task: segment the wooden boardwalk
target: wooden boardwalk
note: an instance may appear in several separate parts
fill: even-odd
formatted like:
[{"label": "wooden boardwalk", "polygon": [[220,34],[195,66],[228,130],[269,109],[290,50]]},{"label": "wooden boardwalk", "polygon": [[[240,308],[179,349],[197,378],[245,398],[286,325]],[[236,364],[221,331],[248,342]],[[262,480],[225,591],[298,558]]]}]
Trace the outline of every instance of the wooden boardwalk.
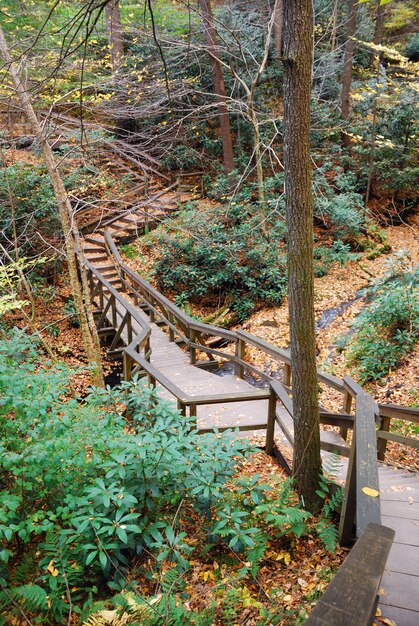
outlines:
[{"label": "wooden boardwalk", "polygon": [[390,466],[380,465],[379,475],[382,524],[395,530],[395,539],[390,553],[382,580],[381,587],[380,606],[383,616],[390,618],[399,626],[418,626],[419,622],[419,477],[416,473],[399,470]]},{"label": "wooden boardwalk", "polygon": [[[253,433],[259,431],[264,434],[267,429],[270,397],[262,391],[256,392],[254,387],[241,376],[220,376],[207,369],[191,363],[191,353],[174,340],[174,336],[169,334],[171,316],[165,330],[156,322],[153,313],[153,299],[136,307],[131,293],[128,297],[124,291],[124,280],[115,268],[114,259],[104,247],[103,238],[100,234],[85,242],[86,254],[90,263],[111,287],[102,287],[104,291],[114,289],[119,295],[114,295],[115,306],[106,312],[107,323],[115,329],[120,325],[126,313],[126,305],[135,308],[135,318],[131,315],[130,326],[126,325],[120,332],[119,338],[125,346],[131,343],[132,337],[148,331],[149,365],[158,372],[163,382],[167,379],[171,384],[156,384],[161,397],[178,403],[183,393],[188,399],[182,407],[190,406],[191,415],[196,415],[198,429],[227,428],[238,428]],[[380,608],[383,616],[390,618],[399,626],[419,626],[419,476],[412,472],[403,471],[381,463],[378,471],[381,505],[381,524],[395,530],[395,537],[381,585],[380,594]],[[346,457],[341,457],[340,477],[346,477],[350,447],[336,431],[323,431],[321,436],[326,451],[321,453],[326,457],[333,453],[326,450],[336,445]],[[288,440],[283,430],[275,426],[275,438],[280,446],[290,446],[289,439],[293,434],[292,417],[284,404],[276,400],[276,414],[280,423],[288,430]],[[201,403],[195,406],[192,399],[206,397],[213,398],[224,394],[249,396],[260,393],[263,397],[252,400]]]}]

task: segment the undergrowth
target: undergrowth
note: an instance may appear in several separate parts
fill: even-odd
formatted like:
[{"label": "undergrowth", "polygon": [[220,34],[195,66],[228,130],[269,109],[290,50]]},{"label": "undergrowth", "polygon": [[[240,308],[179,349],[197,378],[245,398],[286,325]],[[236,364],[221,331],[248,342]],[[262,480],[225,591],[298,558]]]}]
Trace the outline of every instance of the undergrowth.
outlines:
[{"label": "undergrowth", "polygon": [[355,333],[350,340],[348,351],[348,360],[361,383],[378,380],[384,377],[393,369],[399,365],[406,354],[413,350],[419,339],[419,266],[406,268],[406,259],[402,256],[392,262],[388,271],[375,285],[370,291],[370,296],[373,300],[360,314],[354,323]]},{"label": "undergrowth", "polygon": [[[17,331],[11,338],[0,340],[0,506],[0,623],[7,624],[23,613],[38,624],[63,624],[78,616],[78,623],[99,624],[104,612],[116,611],[115,619],[124,612],[126,624],[210,624],[213,616],[233,625],[235,613],[251,607],[261,624],[277,623],[276,618],[296,619],[299,611],[288,609],[275,597],[260,603],[251,591],[273,542],[286,547],[300,536],[317,534],[327,549],[333,552],[337,538],[328,504],[319,520],[303,509],[289,481],[280,478],[266,485],[256,473],[251,479],[237,473],[254,449],[234,433],[199,435],[193,420],[183,416],[168,403],[158,399],[155,390],[136,380],[113,389],[94,389],[86,399],[72,397],[68,386],[69,370],[63,365],[41,361],[35,344]],[[188,607],[189,580],[193,579],[196,558],[213,564],[209,576],[215,587],[198,612]],[[326,503],[331,502],[326,485],[322,483]]]}]

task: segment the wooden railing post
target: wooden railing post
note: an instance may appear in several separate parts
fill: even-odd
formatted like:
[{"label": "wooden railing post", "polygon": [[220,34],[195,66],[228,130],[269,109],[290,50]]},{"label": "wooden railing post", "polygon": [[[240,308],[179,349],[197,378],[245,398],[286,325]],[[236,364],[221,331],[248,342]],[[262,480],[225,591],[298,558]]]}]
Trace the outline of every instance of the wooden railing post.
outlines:
[{"label": "wooden railing post", "polygon": [[[170,342],[174,342],[175,337],[173,328],[169,326],[169,340]],[[174,320],[173,315],[169,313],[168,315],[168,319],[171,324],[173,324]]]},{"label": "wooden railing post", "polygon": [[[343,408],[343,412],[349,414],[351,411],[353,399],[352,395],[346,390],[344,391]],[[340,428],[340,434],[342,438],[346,441],[347,440],[348,428],[344,426]]]},{"label": "wooden railing post", "polygon": [[[245,354],[246,344],[244,340],[239,338],[236,342],[235,349],[235,356],[242,361],[246,360],[245,359]],[[235,363],[235,369],[234,367],[235,374],[238,378],[243,379],[244,375],[244,366],[240,363]]]},{"label": "wooden railing post", "polygon": [[270,391],[270,395],[268,403],[268,407],[267,428],[265,450],[267,454],[272,455],[273,453],[274,436],[276,411],[277,397],[275,392],[271,386]]},{"label": "wooden railing post", "polygon": [[[190,353],[190,363],[195,365],[196,361],[196,348],[192,346],[189,347]],[[191,342],[196,343],[197,333],[198,332],[193,329],[189,329],[189,337],[188,337]]]},{"label": "wooden railing post", "polygon": [[353,538],[353,527],[355,522],[356,508],[356,424],[355,421],[352,436],[352,442],[349,459],[345,487],[344,496],[342,504],[339,531],[339,544],[343,546],[350,544]]},{"label": "wooden railing post", "polygon": [[[377,442],[377,448],[378,452],[377,456],[378,460],[383,461],[385,460],[385,457],[387,445],[387,440],[383,438],[379,438]],[[389,432],[390,428],[391,418],[389,417],[381,417],[380,427],[379,430]]]},{"label": "wooden railing post", "polygon": [[132,369],[132,359],[130,355],[125,352],[123,352],[123,364],[124,380],[126,381],[130,381],[132,377],[131,375]]},{"label": "wooden railing post", "polygon": [[283,368],[283,382],[284,386],[289,387],[291,387],[291,364],[287,363],[284,363]]}]

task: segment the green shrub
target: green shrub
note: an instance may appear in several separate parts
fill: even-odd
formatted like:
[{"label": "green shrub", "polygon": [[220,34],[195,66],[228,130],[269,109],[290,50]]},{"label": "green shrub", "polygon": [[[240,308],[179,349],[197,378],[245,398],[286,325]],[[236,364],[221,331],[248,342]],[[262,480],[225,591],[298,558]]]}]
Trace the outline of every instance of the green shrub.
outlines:
[{"label": "green shrub", "polygon": [[387,276],[384,281],[380,281],[374,291],[375,300],[359,316],[354,325],[356,331],[351,343],[348,353],[349,364],[353,365],[361,383],[379,379],[387,375],[389,371],[397,366],[405,355],[414,348],[419,339],[419,269],[415,268],[404,273]]},{"label": "green shrub", "polygon": [[[182,577],[191,566],[189,559],[197,543],[185,531],[192,523],[206,539],[205,550],[225,548],[238,563],[244,563],[240,576],[255,576],[266,548],[268,537],[299,536],[316,528],[308,525],[310,514],[302,509],[289,481],[279,481],[275,488],[260,483],[259,477],[236,479],[234,475],[252,449],[249,443],[230,433],[198,435],[193,418],[185,418],[168,403],[157,398],[155,390],[134,381],[113,389],[96,389],[83,401],[68,394],[68,368],[41,361],[35,346],[20,332],[0,342],[0,623],[7,623],[20,607],[37,616],[36,623],[68,623],[70,610],[85,617],[99,607],[93,601],[95,596],[106,596],[105,582],[112,590],[128,592],[137,586],[131,570],[141,562],[152,563],[152,574],[148,565],[144,570],[161,579],[163,596],[143,600],[148,607],[156,603],[161,609],[179,606],[177,593],[182,593]],[[155,624],[154,615],[146,623]]]},{"label": "green shrub", "polygon": [[183,212],[176,224],[176,230],[159,230],[153,235],[158,247],[159,256],[153,271],[160,288],[166,291],[174,292],[187,301],[212,301],[227,304],[243,319],[249,315],[258,303],[273,304],[280,303],[286,290],[286,263],[281,244],[284,234],[284,225],[282,221],[268,223],[268,234],[264,234],[261,227],[261,218],[252,206],[233,205],[229,208],[214,207],[198,211],[192,208]]},{"label": "green shrub", "polygon": [[350,261],[359,259],[362,255],[350,252],[350,245],[345,243],[340,240],[336,240],[331,247],[316,246],[314,250],[314,272],[316,277],[320,277],[326,275],[330,266],[334,263],[338,263],[342,266],[344,266]]}]

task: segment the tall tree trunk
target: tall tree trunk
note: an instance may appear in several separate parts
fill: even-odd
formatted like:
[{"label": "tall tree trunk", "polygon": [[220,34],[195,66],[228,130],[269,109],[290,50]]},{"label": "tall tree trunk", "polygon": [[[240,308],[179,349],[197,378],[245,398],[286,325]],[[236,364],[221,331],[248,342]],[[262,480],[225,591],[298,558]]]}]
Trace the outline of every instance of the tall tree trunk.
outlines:
[{"label": "tall tree trunk", "polygon": [[[344,120],[349,119],[350,107],[350,92],[352,80],[352,74],[355,45],[354,37],[356,30],[356,22],[357,16],[358,0],[348,0],[348,11],[346,31],[347,40],[344,53],[344,62],[342,83],[341,104],[341,110]],[[350,143],[350,137],[345,133],[343,135],[343,144],[348,147]]]},{"label": "tall tree trunk", "polygon": [[[375,11],[375,26],[374,30],[373,43],[376,45],[381,45],[383,40],[384,32],[385,5],[382,4],[381,0],[377,0],[377,3]],[[375,51],[372,52],[370,62],[370,66],[373,67],[376,62],[379,63],[382,55]]]},{"label": "tall tree trunk", "polygon": [[315,513],[320,508],[320,499],[316,492],[321,471],[320,440],[314,309],[312,168],[310,156],[310,105],[313,58],[313,9],[312,0],[284,0],[284,22],[283,45],[284,73],[284,159],[288,238],[288,288],[292,369],[292,381],[295,439],[293,470],[297,481],[297,487],[306,507]]},{"label": "tall tree trunk", "polygon": [[214,23],[210,0],[198,0],[202,15],[207,46],[211,61],[214,90],[217,99],[223,150],[224,165],[227,173],[231,173],[234,168],[233,146],[229,115],[228,109],[226,105],[226,100],[225,85],[220,61],[217,49],[217,35]]},{"label": "tall tree trunk", "polygon": [[109,49],[110,51],[111,64],[113,72],[116,72],[120,66],[124,56],[124,47],[120,11],[119,0],[110,0],[106,5],[105,9],[106,15],[106,23]]},{"label": "tall tree trunk", "polygon": [[334,0],[333,4],[332,15],[332,24],[331,41],[330,46],[331,44],[331,52],[334,52],[336,47],[337,31],[338,6],[338,0]]},{"label": "tall tree trunk", "polygon": [[[90,296],[85,267],[85,262],[77,228],[74,223],[71,206],[62,180],[50,146],[47,140],[44,130],[39,123],[27,92],[22,84],[19,73],[11,58],[1,25],[0,27],[0,53],[10,74],[23,111],[32,127],[32,131],[39,141],[53,186],[59,209],[59,214],[64,236],[71,287],[77,312],[80,322],[87,358],[93,369],[92,376],[94,384],[103,386],[104,383],[99,340],[90,305]],[[80,272],[82,279],[82,291],[78,278],[77,256],[78,254]]]},{"label": "tall tree trunk", "polygon": [[274,26],[274,43],[275,55],[276,59],[280,59],[282,54],[282,47],[283,25],[283,0],[279,0],[275,5]]},{"label": "tall tree trunk", "polygon": [[377,45],[381,45],[384,33],[384,23],[385,13],[386,9],[385,4],[382,4],[381,0],[377,0],[376,15],[374,35],[373,39],[373,43]]}]

